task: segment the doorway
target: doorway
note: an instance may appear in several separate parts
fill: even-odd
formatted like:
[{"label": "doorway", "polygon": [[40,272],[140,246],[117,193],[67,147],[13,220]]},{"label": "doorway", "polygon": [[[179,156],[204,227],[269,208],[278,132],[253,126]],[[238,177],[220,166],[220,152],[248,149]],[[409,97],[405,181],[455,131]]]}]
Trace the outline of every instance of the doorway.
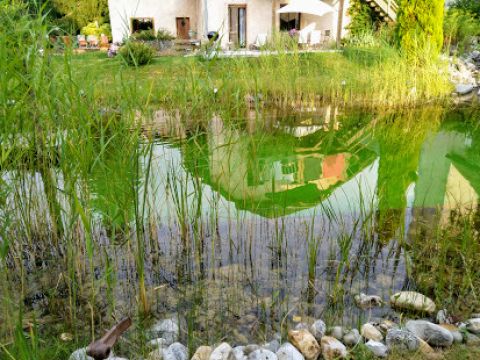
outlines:
[{"label": "doorway", "polygon": [[176,18],[177,34],[177,38],[182,39],[188,39],[190,38],[189,34],[190,30],[190,18],[186,17],[178,17],[180,18]]},{"label": "doorway", "polygon": [[234,47],[245,48],[247,44],[247,7],[244,5],[229,5],[229,41],[234,44]]}]

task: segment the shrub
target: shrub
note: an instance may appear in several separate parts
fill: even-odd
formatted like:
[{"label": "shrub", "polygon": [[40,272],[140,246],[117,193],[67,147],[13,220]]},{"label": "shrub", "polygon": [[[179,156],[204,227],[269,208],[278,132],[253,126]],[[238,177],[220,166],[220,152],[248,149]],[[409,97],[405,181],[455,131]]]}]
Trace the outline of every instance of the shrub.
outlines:
[{"label": "shrub", "polygon": [[119,54],[123,58],[127,65],[132,66],[141,66],[150,63],[153,58],[155,54],[154,49],[147,45],[141,42],[133,42],[129,41],[120,49]]},{"label": "shrub", "polygon": [[445,45],[448,49],[452,45],[458,48],[458,51],[461,53],[468,50],[473,38],[480,35],[480,23],[472,13],[463,10],[455,9],[450,9],[446,14],[444,23]]},{"label": "shrub", "polygon": [[175,37],[172,33],[165,29],[159,29],[156,36],[157,40],[162,41],[171,41],[175,39]]},{"label": "shrub", "polygon": [[156,36],[153,29],[149,30],[144,30],[138,31],[132,34],[131,37],[133,40],[142,41],[152,41],[156,40]]},{"label": "shrub", "polygon": [[480,1],[476,0],[455,0],[451,5],[452,8],[460,9],[461,10],[472,13],[476,18],[480,18]]},{"label": "shrub", "polygon": [[415,1],[405,0],[401,0],[397,20],[397,42],[400,47],[408,57],[418,58],[421,55],[427,53],[434,55],[439,53],[443,46],[443,28],[444,6],[444,0],[419,0]]},{"label": "shrub", "polygon": [[95,22],[91,22],[81,29],[81,34],[88,36],[90,35],[94,35],[98,37],[99,37],[103,34],[107,36],[110,40],[112,37],[110,24],[106,23],[100,25],[96,20]]}]

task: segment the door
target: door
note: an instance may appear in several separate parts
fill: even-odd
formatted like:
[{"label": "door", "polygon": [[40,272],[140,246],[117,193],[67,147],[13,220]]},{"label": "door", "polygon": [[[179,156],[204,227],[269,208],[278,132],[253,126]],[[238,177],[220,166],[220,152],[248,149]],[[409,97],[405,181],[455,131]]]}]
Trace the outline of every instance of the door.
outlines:
[{"label": "door", "polygon": [[245,5],[233,5],[229,7],[229,41],[237,47],[243,48],[246,47],[247,41],[247,16],[246,11],[247,9]]},{"label": "door", "polygon": [[190,23],[190,18],[186,17],[179,17],[181,18],[176,18],[177,30],[177,38],[180,39],[189,39]]}]

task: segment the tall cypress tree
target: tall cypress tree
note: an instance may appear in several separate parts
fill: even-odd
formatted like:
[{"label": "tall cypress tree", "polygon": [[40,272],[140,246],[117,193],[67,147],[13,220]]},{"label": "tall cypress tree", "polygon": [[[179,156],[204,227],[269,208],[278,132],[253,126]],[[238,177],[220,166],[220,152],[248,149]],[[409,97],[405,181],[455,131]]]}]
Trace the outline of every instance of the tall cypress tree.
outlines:
[{"label": "tall cypress tree", "polygon": [[408,56],[417,56],[423,52],[429,50],[438,55],[443,45],[443,24],[445,0],[401,0],[397,20],[397,40],[399,45]]}]

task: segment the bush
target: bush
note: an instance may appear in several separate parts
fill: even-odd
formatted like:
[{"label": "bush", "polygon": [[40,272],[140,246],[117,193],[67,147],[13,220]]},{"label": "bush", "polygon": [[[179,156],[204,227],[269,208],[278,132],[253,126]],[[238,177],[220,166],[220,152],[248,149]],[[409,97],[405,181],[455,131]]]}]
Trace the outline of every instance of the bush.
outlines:
[{"label": "bush", "polygon": [[138,41],[152,41],[156,40],[156,36],[154,30],[143,30],[133,33],[131,36],[132,39]]},{"label": "bush", "polygon": [[86,26],[81,29],[81,34],[85,35],[86,36],[93,35],[99,37],[103,34],[107,36],[110,40],[112,37],[110,24],[106,23],[100,25],[97,21],[89,23]]},{"label": "bush", "polygon": [[156,36],[157,40],[162,41],[171,41],[175,39],[175,37],[172,33],[165,29],[159,29]]},{"label": "bush", "polygon": [[456,47],[460,53],[468,51],[473,38],[480,35],[480,23],[472,13],[463,10],[455,9],[450,9],[446,15],[444,23],[445,45],[448,49],[452,45]]},{"label": "bush", "polygon": [[123,58],[127,65],[132,66],[141,66],[150,63],[153,58],[155,54],[155,50],[146,44],[139,42],[131,42],[131,41],[122,46],[119,52],[120,56]]}]

